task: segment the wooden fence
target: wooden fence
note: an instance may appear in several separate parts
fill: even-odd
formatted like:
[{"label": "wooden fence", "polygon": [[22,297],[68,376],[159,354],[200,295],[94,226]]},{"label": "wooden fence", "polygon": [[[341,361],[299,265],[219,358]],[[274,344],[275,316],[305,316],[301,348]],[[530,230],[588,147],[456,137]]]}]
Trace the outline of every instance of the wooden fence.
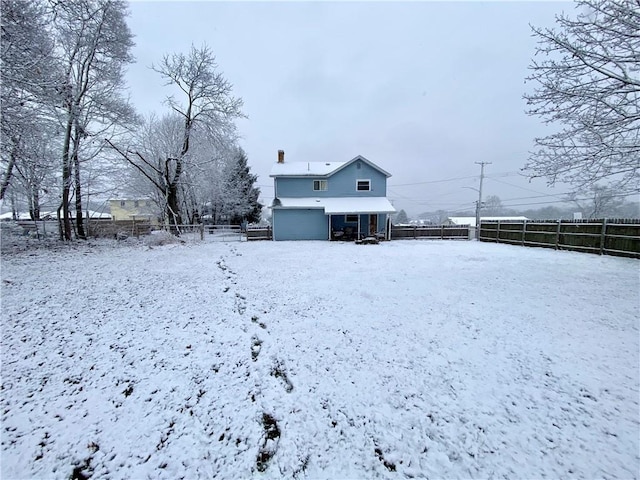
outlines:
[{"label": "wooden fence", "polygon": [[[117,221],[98,219],[83,220],[86,231],[88,237],[107,237],[112,238],[120,235],[125,236],[133,236],[138,237],[142,235],[148,235],[151,230],[151,224],[147,221],[135,221],[131,220]],[[31,220],[22,220],[17,222],[19,226],[23,229],[24,234],[38,238],[43,237],[57,237],[59,234],[59,222],[56,220],[39,220],[35,221]],[[72,228],[75,234],[75,219],[72,219]]]},{"label": "wooden fence", "polygon": [[248,227],[246,233],[248,241],[261,240],[272,240],[273,236],[272,233],[272,229],[269,225],[265,227]]},{"label": "wooden fence", "polygon": [[[152,230],[162,230],[167,228],[163,225],[151,225],[150,221],[132,220],[106,220],[91,219],[84,222],[88,237],[113,238],[121,238],[146,236],[150,234]],[[239,225],[210,225],[194,224],[192,225],[179,225],[177,228],[181,236],[188,235],[194,239],[205,240],[218,240],[223,241],[242,240],[243,234]],[[18,225],[23,228],[23,234],[35,237],[54,237],[59,235],[58,220],[51,221],[19,221]],[[75,222],[71,226],[75,229]]]},{"label": "wooden fence", "polygon": [[470,227],[455,225],[449,226],[445,225],[435,226],[399,226],[393,225],[391,231],[391,240],[400,239],[447,239],[468,240],[470,233]]},{"label": "wooden fence", "polygon": [[640,258],[640,219],[601,219],[597,220],[525,221],[481,221],[479,236],[479,241],[505,243],[534,247],[542,247],[611,255]]}]

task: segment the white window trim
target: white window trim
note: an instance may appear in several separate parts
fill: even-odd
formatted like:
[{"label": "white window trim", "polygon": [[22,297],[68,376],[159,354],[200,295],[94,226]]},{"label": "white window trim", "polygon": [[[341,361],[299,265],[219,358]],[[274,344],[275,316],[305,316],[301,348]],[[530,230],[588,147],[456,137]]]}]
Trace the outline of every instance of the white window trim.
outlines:
[{"label": "white window trim", "polygon": [[[371,191],[371,179],[356,179],[356,191]],[[358,186],[360,182],[366,182],[368,183],[368,187],[366,190],[360,189],[359,190]]]},{"label": "white window trim", "polygon": [[[324,180],[318,179],[317,180],[313,180],[313,191],[327,191],[328,189],[328,180]],[[316,182],[319,182],[319,188],[317,189],[315,188],[316,184]],[[324,188],[321,187],[325,186],[324,187]]]}]

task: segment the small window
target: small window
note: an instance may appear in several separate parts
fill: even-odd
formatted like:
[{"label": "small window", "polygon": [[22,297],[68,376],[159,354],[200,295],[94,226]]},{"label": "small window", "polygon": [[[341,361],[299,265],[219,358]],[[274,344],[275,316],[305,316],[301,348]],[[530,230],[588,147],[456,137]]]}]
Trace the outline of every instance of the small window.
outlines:
[{"label": "small window", "polygon": [[327,191],[328,189],[328,181],[326,180],[314,180],[313,183],[313,190],[316,191]]},{"label": "small window", "polygon": [[136,200],[134,202],[134,207],[138,208],[139,206],[139,202],[140,201]]},{"label": "small window", "polygon": [[348,214],[346,215],[345,216],[345,223],[357,223],[358,219],[358,215],[354,214]]},{"label": "small window", "polygon": [[123,207],[123,209],[126,205],[126,201],[122,200],[121,202],[120,200],[120,207]]},{"label": "small window", "polygon": [[360,179],[362,180],[357,180],[356,190],[359,191],[369,191],[371,190],[370,185],[370,180],[368,179],[364,180]]}]

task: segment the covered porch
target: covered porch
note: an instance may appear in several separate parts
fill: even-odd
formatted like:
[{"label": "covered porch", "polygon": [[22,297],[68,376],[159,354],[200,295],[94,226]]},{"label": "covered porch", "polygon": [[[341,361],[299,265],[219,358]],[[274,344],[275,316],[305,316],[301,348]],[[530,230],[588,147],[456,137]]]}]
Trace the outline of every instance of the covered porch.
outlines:
[{"label": "covered porch", "polygon": [[357,241],[367,238],[373,238],[377,240],[391,240],[391,225],[389,214],[394,213],[395,209],[385,197],[359,197],[349,198],[340,198],[324,199],[324,211],[329,219],[329,240]]}]

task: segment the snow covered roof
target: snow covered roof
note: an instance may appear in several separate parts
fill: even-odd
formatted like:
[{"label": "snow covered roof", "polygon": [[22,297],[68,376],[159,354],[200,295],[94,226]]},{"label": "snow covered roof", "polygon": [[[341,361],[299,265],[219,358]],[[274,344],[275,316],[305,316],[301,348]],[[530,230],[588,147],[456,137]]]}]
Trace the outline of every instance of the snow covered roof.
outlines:
[{"label": "snow covered roof", "polygon": [[[448,217],[449,222],[455,225],[469,225],[475,228],[476,224],[476,217]],[[524,216],[506,216],[492,217],[482,216],[480,221],[525,221],[530,219]]]},{"label": "snow covered roof", "polygon": [[274,202],[281,208],[313,208],[324,209],[325,214],[329,215],[340,214],[356,214],[379,213],[395,213],[395,209],[386,197],[333,197],[327,198],[305,197],[303,198],[277,198],[278,202]]},{"label": "snow covered roof", "polygon": [[346,162],[289,162],[287,163],[277,163],[272,167],[270,175],[271,177],[280,176],[324,176],[330,174],[339,168],[345,165]]},{"label": "snow covered roof", "polygon": [[293,176],[291,177],[308,176],[328,176],[347,166],[357,160],[360,160],[383,173],[389,178],[390,174],[362,156],[359,155],[346,162],[287,162],[274,164],[271,170],[270,177]]},{"label": "snow covered roof", "polygon": [[[83,215],[86,219],[87,215],[91,218],[100,219],[110,219],[111,215],[107,213],[88,210],[89,211],[84,211]],[[44,219],[47,218],[57,218],[57,211],[41,211],[40,214],[40,218]],[[31,220],[30,214],[28,212],[24,213],[20,213],[18,216],[18,220]],[[11,212],[6,212],[0,216],[0,220],[9,220],[13,218]],[[76,214],[75,210],[70,210],[70,217],[74,219]]]}]

